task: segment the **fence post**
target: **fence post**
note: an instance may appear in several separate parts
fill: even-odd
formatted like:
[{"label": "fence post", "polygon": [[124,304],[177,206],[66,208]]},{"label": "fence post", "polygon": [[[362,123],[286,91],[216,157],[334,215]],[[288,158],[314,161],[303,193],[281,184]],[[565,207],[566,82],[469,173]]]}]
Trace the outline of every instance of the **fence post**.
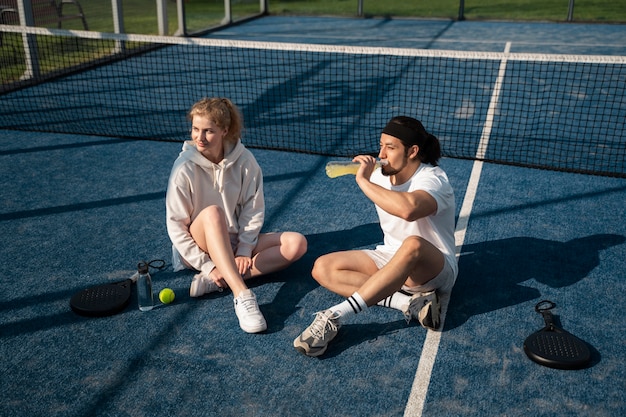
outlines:
[{"label": "fence post", "polygon": [[568,11],[567,21],[570,22],[573,20],[574,5],[574,1],[576,0],[569,0],[569,4]]},{"label": "fence post", "polygon": [[168,25],[167,4],[167,0],[156,0],[157,13],[158,29],[158,35],[168,35],[169,30]]},{"label": "fence post", "polygon": [[187,36],[186,21],[184,2],[184,0],[176,0],[177,4],[177,12],[178,28],[174,36]]},{"label": "fence post", "polygon": [[[122,0],[111,0],[112,9],[112,13],[114,28],[114,33],[120,34],[125,32],[122,7]],[[122,53],[125,49],[125,45],[124,41],[115,40],[115,46],[114,53]]]},{"label": "fence post", "polygon": [[122,0],[111,0],[112,10],[114,29],[114,33],[125,33],[124,22],[122,8]]},{"label": "fence post", "polygon": [[227,24],[232,23],[232,19],[231,2],[230,0],[224,0],[224,17],[221,23],[223,25]]},{"label": "fence post", "polygon": [[357,9],[357,16],[362,17],[363,15],[363,0],[358,0]]},{"label": "fence post", "polygon": [[[23,33],[22,36],[25,60],[25,71],[21,78],[22,79],[35,78],[40,75],[40,69],[38,59],[38,50],[35,35]],[[33,27],[35,26],[31,0],[19,0],[17,3],[20,25]]]}]

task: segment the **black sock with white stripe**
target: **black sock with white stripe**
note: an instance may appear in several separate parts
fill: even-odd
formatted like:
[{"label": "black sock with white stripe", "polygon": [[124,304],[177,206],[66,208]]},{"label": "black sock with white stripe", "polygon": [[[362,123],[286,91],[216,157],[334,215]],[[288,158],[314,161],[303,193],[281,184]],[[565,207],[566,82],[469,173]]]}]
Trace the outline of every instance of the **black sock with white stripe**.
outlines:
[{"label": "black sock with white stripe", "polygon": [[367,305],[360,295],[356,291],[353,295],[348,298],[343,302],[329,309],[333,312],[339,312],[340,316],[342,319],[359,313],[367,309],[369,307]]}]

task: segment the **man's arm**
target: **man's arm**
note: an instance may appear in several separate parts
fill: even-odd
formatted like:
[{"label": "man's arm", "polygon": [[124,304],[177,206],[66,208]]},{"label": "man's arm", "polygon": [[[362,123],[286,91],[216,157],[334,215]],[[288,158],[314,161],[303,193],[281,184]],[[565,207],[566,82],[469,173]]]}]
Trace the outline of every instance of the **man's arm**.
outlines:
[{"label": "man's arm", "polygon": [[436,200],[426,191],[418,190],[411,192],[402,192],[387,190],[373,183],[369,179],[363,178],[357,178],[357,183],[366,196],[375,204],[385,211],[406,221],[414,221],[421,218],[426,217],[436,212],[437,208]]},{"label": "man's arm", "polygon": [[414,221],[420,218],[426,217],[436,212],[437,208],[437,203],[434,197],[425,191],[419,190],[411,192],[402,192],[387,190],[378,185],[371,182],[370,178],[375,168],[375,159],[371,157],[358,157],[354,159],[362,163],[356,175],[356,182],[366,196],[375,204],[388,213],[408,221]]}]

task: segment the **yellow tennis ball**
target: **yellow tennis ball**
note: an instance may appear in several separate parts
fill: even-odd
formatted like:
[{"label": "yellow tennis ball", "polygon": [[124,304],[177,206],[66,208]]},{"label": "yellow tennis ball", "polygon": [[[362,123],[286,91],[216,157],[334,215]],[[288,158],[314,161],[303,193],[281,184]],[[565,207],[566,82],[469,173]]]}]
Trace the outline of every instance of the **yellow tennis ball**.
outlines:
[{"label": "yellow tennis ball", "polygon": [[159,296],[160,301],[164,304],[168,304],[174,301],[175,297],[175,294],[173,290],[169,288],[164,288],[164,289],[160,291]]}]

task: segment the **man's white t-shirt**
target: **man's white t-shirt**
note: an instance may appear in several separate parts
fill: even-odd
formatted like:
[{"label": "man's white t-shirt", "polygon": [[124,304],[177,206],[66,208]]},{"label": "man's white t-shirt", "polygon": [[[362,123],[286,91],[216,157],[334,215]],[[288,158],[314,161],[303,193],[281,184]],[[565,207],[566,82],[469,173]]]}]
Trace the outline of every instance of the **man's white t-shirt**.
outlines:
[{"label": "man's white t-shirt", "polygon": [[455,202],[454,193],[446,174],[441,168],[422,163],[412,177],[404,184],[392,185],[389,177],[382,175],[381,170],[376,170],[370,178],[371,182],[389,190],[403,192],[412,192],[418,190],[423,190],[432,196],[437,201],[437,211],[431,215],[411,222],[403,220],[384,211],[379,206],[375,206],[379,217],[380,225],[384,234],[384,244],[378,246],[376,249],[394,255],[405,239],[410,236],[419,236],[425,239],[439,249],[443,254],[446,260],[452,268],[456,278],[458,271],[458,266],[456,261],[454,231],[455,223]]}]

